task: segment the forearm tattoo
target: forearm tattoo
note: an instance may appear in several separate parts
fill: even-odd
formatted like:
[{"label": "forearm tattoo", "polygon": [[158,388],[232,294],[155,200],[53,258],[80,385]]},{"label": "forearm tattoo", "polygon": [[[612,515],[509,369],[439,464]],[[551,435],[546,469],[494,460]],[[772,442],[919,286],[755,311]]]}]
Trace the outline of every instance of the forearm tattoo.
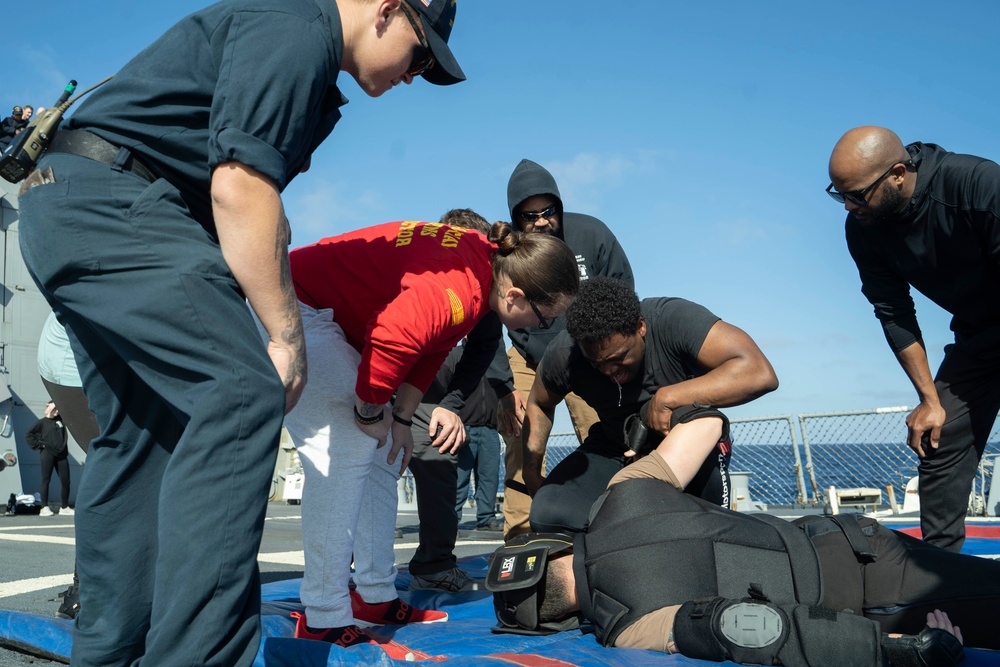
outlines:
[{"label": "forearm tattoo", "polygon": [[361,416],[365,418],[370,418],[375,416],[382,412],[384,406],[381,404],[367,403],[357,398],[356,405],[356,409]]},{"label": "forearm tattoo", "polygon": [[280,335],[281,340],[290,348],[296,351],[294,363],[289,369],[290,377],[302,376],[304,379],[306,372],[306,358],[303,327],[296,294],[290,272],[290,265],[288,256],[287,241],[288,236],[287,221],[282,214],[282,221],[277,232],[275,249],[276,257],[279,263],[279,289],[283,299],[283,307],[282,318],[285,322],[285,326]]}]

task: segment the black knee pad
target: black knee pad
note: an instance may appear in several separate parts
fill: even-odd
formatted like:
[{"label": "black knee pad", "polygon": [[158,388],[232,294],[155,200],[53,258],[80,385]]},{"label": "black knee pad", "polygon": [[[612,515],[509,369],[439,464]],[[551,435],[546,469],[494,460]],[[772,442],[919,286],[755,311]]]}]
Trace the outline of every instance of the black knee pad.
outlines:
[{"label": "black knee pad", "polygon": [[674,622],[674,638],[680,652],[688,657],[720,662],[726,660],[745,664],[772,665],[776,659],[786,667],[825,667],[829,665],[850,665],[856,667],[881,667],[879,639],[881,635],[878,625],[873,621],[848,613],[839,613],[824,608],[795,604],[775,604],[752,599],[736,600],[718,597],[686,603],[680,609]]},{"label": "black knee pad", "polygon": [[895,638],[883,634],[882,645],[885,664],[894,667],[951,667],[960,663],[964,657],[964,647],[952,634],[937,628],[924,628],[919,635],[905,635]]}]

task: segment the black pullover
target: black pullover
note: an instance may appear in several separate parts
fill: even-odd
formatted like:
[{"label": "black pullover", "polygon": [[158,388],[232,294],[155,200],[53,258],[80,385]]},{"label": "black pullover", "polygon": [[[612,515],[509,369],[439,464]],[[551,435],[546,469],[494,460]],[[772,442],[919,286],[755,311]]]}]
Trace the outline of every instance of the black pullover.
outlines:
[{"label": "black pullover", "polygon": [[862,279],[862,291],[872,304],[892,350],[897,353],[922,338],[909,289],[910,285],[954,316],[951,323],[957,342],[973,354],[986,357],[1000,354],[1000,166],[985,158],[948,152],[936,145],[917,142],[906,147],[917,169],[917,182],[911,201],[891,220],[863,223],[849,213],[846,222],[847,244]]}]

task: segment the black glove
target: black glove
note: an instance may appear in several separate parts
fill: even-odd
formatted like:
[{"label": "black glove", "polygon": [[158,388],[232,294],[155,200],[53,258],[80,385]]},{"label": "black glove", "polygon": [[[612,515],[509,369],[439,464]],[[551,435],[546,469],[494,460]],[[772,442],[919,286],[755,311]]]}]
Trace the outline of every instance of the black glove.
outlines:
[{"label": "black glove", "polygon": [[941,629],[925,627],[918,635],[905,635],[893,638],[883,633],[882,642],[883,664],[889,667],[951,667],[960,663],[964,657],[964,648],[955,636]]}]

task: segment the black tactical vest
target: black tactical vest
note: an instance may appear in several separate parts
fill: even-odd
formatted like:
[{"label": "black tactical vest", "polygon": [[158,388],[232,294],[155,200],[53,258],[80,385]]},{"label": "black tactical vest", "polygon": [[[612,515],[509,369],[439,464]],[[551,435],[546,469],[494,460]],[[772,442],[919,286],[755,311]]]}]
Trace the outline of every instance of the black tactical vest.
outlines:
[{"label": "black tactical vest", "polygon": [[[602,644],[611,645],[621,631],[643,616],[662,607],[706,597],[747,598],[748,584],[776,603],[819,604],[822,597],[822,581],[817,553],[803,530],[783,520],[766,515],[749,515],[730,511],[687,494],[657,479],[634,479],[615,485],[595,504],[589,528],[577,536],[574,546],[574,568],[583,614],[593,622]],[[622,576],[630,570],[634,576]]]}]

